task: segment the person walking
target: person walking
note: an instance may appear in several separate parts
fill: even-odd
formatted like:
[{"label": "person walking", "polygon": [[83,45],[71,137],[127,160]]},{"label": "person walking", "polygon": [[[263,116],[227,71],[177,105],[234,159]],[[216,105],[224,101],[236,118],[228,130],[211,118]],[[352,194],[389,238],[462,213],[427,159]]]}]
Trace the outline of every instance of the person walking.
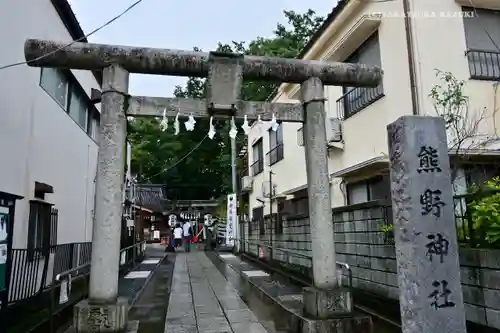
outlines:
[{"label": "person walking", "polygon": [[193,235],[191,223],[188,221],[186,221],[183,226],[183,232],[184,244],[185,252],[190,252],[192,237],[193,239]]},{"label": "person walking", "polygon": [[183,227],[182,229],[179,223],[178,223],[175,228],[173,232],[174,234],[174,245],[175,249],[179,248],[182,244],[183,234]]}]

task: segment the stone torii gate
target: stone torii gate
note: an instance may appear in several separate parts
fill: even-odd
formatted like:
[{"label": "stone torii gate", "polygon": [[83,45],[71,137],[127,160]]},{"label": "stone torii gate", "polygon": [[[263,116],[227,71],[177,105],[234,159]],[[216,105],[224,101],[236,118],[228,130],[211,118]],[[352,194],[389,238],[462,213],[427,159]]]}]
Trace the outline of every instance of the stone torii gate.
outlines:
[{"label": "stone torii gate", "polygon": [[[324,102],[324,85],[342,85],[354,87],[376,87],[383,76],[381,69],[364,65],[267,57],[245,56],[238,54],[214,52],[210,53],[85,43],[74,43],[70,45],[54,41],[28,39],[25,43],[25,57],[29,66],[87,70],[103,70],[102,96],[95,215],[93,230],[89,299],[78,304],[75,311],[75,327],[78,332],[124,332],[127,321],[127,301],[118,298],[118,274],[122,201],[124,142],[126,134],[126,116],[161,117],[165,108],[169,117],[186,118],[191,115],[195,117],[240,118],[271,120],[274,114],[278,120],[286,122],[303,122],[307,170],[312,248],[312,260],[314,288],[306,289],[304,295],[305,311],[318,319],[328,319],[352,313],[351,297],[348,292],[341,289],[337,278],[329,180]],[[130,96],[128,91],[129,73],[207,77],[207,100],[192,99]],[[302,104],[241,101],[240,94],[243,79],[282,82],[300,84]]]}]

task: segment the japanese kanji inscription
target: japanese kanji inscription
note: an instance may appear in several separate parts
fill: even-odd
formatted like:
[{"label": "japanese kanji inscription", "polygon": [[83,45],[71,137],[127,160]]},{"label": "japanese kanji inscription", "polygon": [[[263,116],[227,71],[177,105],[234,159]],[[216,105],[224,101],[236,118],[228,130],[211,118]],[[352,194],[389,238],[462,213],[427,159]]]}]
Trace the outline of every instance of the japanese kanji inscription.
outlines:
[{"label": "japanese kanji inscription", "polygon": [[453,194],[446,134],[444,120],[439,117],[404,116],[388,126],[389,153],[391,173],[391,190],[394,232],[398,270],[398,277],[403,333],[436,333],[449,332],[466,333],[465,314],[460,278],[457,237],[454,216]]},{"label": "japanese kanji inscription", "polygon": [[441,172],[442,170],[439,163],[439,158],[437,149],[430,146],[421,146],[420,151],[418,155],[419,161],[419,166],[417,169],[418,173],[425,172]]}]

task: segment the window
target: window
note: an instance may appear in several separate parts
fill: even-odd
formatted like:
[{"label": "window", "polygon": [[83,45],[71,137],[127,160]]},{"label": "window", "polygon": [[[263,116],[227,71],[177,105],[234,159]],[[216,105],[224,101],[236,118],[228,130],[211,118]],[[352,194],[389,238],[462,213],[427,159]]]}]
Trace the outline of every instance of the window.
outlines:
[{"label": "window", "polygon": [[286,214],[285,205],[285,204],[284,200],[282,200],[278,202],[277,208],[278,212],[275,217],[275,233],[278,235],[283,234],[283,219]]},{"label": "window", "polygon": [[84,97],[82,93],[74,86],[72,86],[71,93],[71,97],[69,105],[69,110],[68,112],[71,118],[78,124],[79,124],[82,129],[87,129],[88,107],[87,101]]},{"label": "window", "polygon": [[272,165],[278,162],[284,158],[283,153],[283,132],[282,125],[281,123],[276,132],[269,128],[269,135],[270,149],[266,156],[268,160],[269,165]]},{"label": "window", "polygon": [[391,200],[389,176],[378,176],[372,178],[351,184],[347,184],[346,188],[347,194],[347,204],[352,205],[366,202],[376,200]]},{"label": "window", "polygon": [[263,172],[263,164],[264,160],[263,155],[263,142],[261,137],[252,147],[253,155],[253,163],[251,167],[253,176],[257,175],[262,172]]},{"label": "window", "polygon": [[298,146],[304,146],[304,136],[303,127],[302,127],[297,130],[297,142]]},{"label": "window", "polygon": [[88,123],[87,133],[93,140],[97,142],[99,137],[99,133],[100,115],[98,111],[94,108],[90,109],[88,113],[88,118],[87,125]]},{"label": "window", "polygon": [[96,108],[92,106],[90,100],[74,76],[69,72],[64,72],[58,69],[46,68],[42,68],[40,81],[40,85],[69,115],[91,138],[97,141],[100,115]]},{"label": "window", "polygon": [[[373,88],[357,87],[343,87],[343,95],[337,102],[337,106],[339,114],[339,119],[345,119],[357,113],[379,99],[384,96],[382,83],[377,87]],[[358,49],[347,58],[345,62],[352,63],[357,63],[377,66],[381,66],[381,62],[378,32],[375,32],[372,36],[367,39]]]},{"label": "window", "polygon": [[472,164],[463,167],[465,176],[466,184],[468,188],[474,185],[478,185],[480,186],[492,178],[500,176],[500,167],[490,164]]},{"label": "window", "polygon": [[52,244],[57,242],[57,218],[54,220],[52,213],[51,205],[43,201],[33,200],[30,203],[30,210],[28,232],[28,250],[32,251],[38,249],[47,249]]},{"label": "window", "polygon": [[367,183],[364,181],[356,183],[347,185],[347,199],[348,205],[351,205],[361,203],[368,202],[368,190]]},{"label": "window", "polygon": [[260,235],[264,235],[265,234],[264,215],[264,208],[262,205],[261,207],[253,208],[252,211],[252,221],[254,222],[258,221],[259,223],[259,233]]},{"label": "window", "polygon": [[463,7],[462,12],[473,12],[472,18],[465,15],[463,19],[467,49],[467,56],[471,78],[483,80],[496,80],[500,79],[500,51],[497,47],[500,43],[500,11],[489,10],[477,8]]},{"label": "window", "polygon": [[59,69],[49,68],[42,68],[41,73],[40,85],[62,108],[66,110],[68,102],[68,81],[66,77]]}]

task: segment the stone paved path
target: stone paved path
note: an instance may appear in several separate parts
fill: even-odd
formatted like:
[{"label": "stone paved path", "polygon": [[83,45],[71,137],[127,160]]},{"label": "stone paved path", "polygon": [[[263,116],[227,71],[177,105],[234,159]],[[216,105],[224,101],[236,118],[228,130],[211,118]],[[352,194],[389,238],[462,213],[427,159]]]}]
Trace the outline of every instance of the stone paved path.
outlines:
[{"label": "stone paved path", "polygon": [[252,312],[239,296],[235,288],[223,276],[203,252],[177,253],[172,281],[170,297],[164,333],[173,333],[267,333]]}]

